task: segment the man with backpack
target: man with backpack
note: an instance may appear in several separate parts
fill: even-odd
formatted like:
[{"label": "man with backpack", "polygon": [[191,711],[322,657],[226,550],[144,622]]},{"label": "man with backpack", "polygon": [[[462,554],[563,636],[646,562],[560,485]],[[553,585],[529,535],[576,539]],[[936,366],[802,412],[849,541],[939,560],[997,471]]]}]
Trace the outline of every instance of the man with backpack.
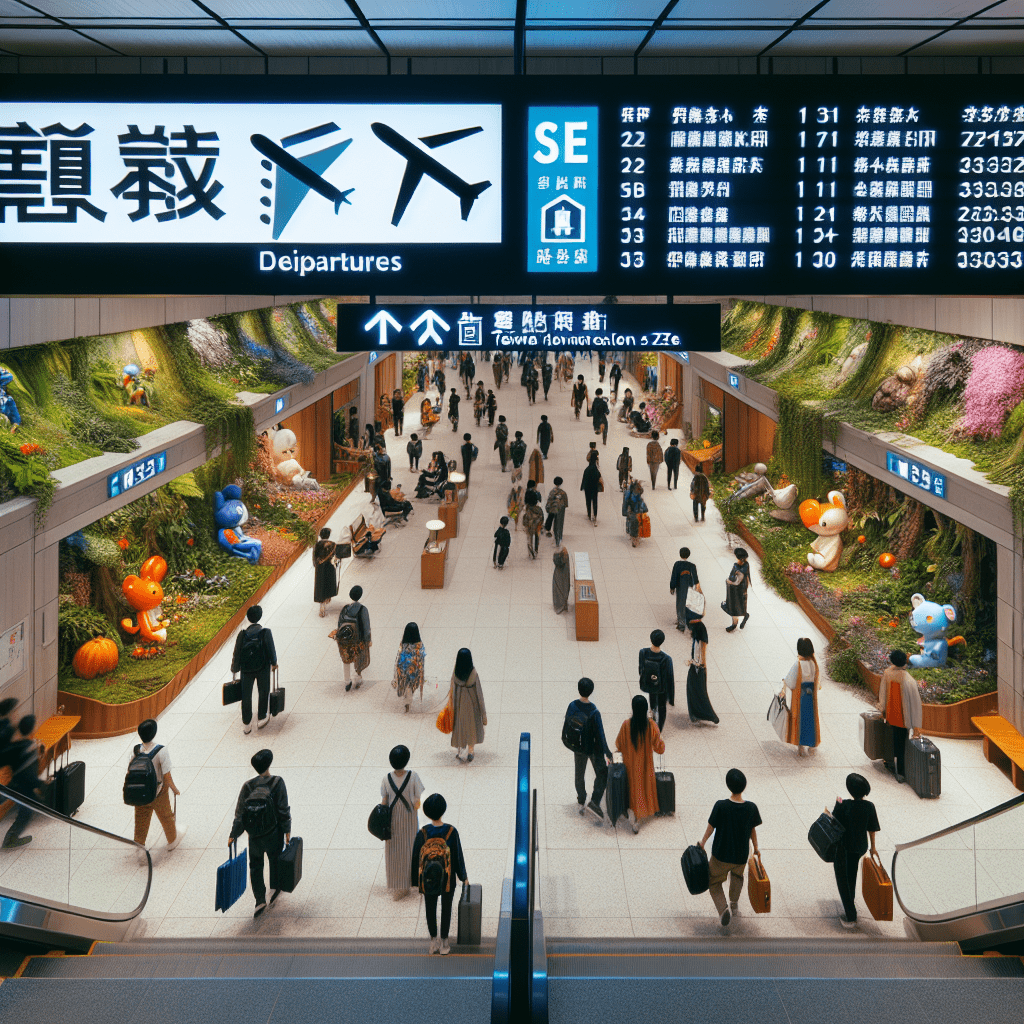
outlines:
[{"label": "man with backpack", "polygon": [[372,643],[370,619],[368,609],[359,602],[363,592],[362,587],[357,585],[349,591],[350,603],[344,606],[340,612],[335,637],[343,663],[346,693],[352,689],[351,670],[355,666],[355,689],[360,688],[363,682],[362,673],[369,666],[370,658],[369,649]]},{"label": "man with backpack", "polygon": [[[247,833],[250,880],[256,905],[253,917],[258,918],[267,909],[266,888],[264,877],[264,855],[269,860],[271,881],[277,877],[277,861],[290,839],[292,821],[286,787],[282,778],[269,774],[274,755],[270,749],[262,749],[251,757],[251,765],[258,775],[243,784],[239,793],[228,843],[229,849],[243,831]],[[270,898],[270,905],[274,903],[280,894],[281,889],[274,889]]]},{"label": "man with backpack", "polygon": [[648,696],[652,718],[656,721],[660,730],[664,728],[667,712],[666,703],[674,705],[674,672],[672,658],[660,648],[666,638],[663,631],[656,629],[650,635],[651,647],[639,650],[639,688]]},{"label": "man with backpack", "polygon": [[[448,806],[442,795],[434,793],[423,801],[422,809],[431,822],[417,832],[412,851],[411,882],[424,896],[428,931],[431,937],[430,954],[448,955],[451,951],[448,939],[456,879],[467,885],[468,880],[460,838],[454,826],[446,825],[442,819]],[[438,933],[437,910],[438,897],[441,901],[440,937]]]},{"label": "man with backpack", "polygon": [[508,430],[506,418],[503,414],[499,419],[498,425],[495,429],[495,440],[494,449],[498,451],[501,464],[501,471],[504,473],[507,467],[508,453]]},{"label": "man with backpack", "polygon": [[[147,719],[138,726],[138,735],[142,742],[134,746],[123,786],[123,797],[125,804],[134,807],[135,817],[134,841],[140,846],[145,846],[154,811],[167,839],[167,850],[172,852],[179,844],[187,829],[176,826],[176,810],[172,810],[169,795],[172,791],[176,797],[181,794],[171,775],[171,759],[166,747],[154,743],[158,725],[154,719]],[[139,850],[139,861],[144,862],[145,855]]]},{"label": "man with backpack", "polygon": [[512,461],[513,471],[520,470],[526,457],[527,451],[527,445],[524,439],[522,431],[515,431],[515,439],[509,447],[509,453]]},{"label": "man with backpack", "polygon": [[[584,676],[578,682],[579,698],[569,704],[564,721],[562,737],[564,745],[573,752],[575,763],[575,785],[581,817],[587,809],[601,822],[605,817],[600,805],[607,784],[608,768],[613,762],[613,757],[605,736],[601,714],[590,699],[594,689],[594,681]],[[586,796],[585,773],[588,760],[594,768],[595,780],[591,801],[587,803]]]},{"label": "man with backpack", "polygon": [[247,610],[247,618],[250,624],[237,635],[231,665],[232,675],[241,672],[243,733],[251,734],[252,710],[252,689],[255,681],[258,691],[258,729],[264,728],[270,719],[268,710],[271,676],[271,671],[278,668],[276,649],[271,631],[258,625],[263,613],[260,605],[254,605]]}]

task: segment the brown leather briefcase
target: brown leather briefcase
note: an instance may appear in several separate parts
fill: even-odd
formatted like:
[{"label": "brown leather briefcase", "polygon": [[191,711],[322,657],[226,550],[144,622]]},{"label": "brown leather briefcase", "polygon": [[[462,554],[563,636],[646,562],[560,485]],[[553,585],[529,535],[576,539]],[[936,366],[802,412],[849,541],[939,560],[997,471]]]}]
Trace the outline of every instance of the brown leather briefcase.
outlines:
[{"label": "brown leather briefcase", "polygon": [[769,913],[771,909],[771,884],[763,866],[760,854],[756,853],[749,858],[748,865],[747,884],[748,894],[752,908],[756,914]]},{"label": "brown leather briefcase", "polygon": [[892,883],[877,854],[864,857],[862,864],[862,896],[875,921],[893,921],[893,890]]}]

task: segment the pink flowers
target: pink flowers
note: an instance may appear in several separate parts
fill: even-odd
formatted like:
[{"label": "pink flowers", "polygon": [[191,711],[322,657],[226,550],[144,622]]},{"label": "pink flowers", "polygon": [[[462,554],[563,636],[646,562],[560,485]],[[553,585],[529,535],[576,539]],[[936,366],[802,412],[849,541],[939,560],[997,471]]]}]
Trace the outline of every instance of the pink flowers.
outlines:
[{"label": "pink flowers", "polygon": [[981,439],[1000,436],[1006,415],[1024,396],[1024,353],[994,345],[982,349],[973,356],[971,373],[964,392],[965,413],[958,423],[958,430]]}]

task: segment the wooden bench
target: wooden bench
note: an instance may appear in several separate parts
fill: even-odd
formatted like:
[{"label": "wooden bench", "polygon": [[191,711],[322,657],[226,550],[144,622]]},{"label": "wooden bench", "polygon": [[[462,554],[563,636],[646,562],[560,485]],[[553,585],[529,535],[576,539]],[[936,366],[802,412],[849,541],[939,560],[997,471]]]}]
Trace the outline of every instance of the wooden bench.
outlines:
[{"label": "wooden bench", "polygon": [[971,722],[984,736],[984,753],[987,760],[996,765],[1007,775],[1018,790],[1024,791],[1024,737],[1009,722],[999,715],[972,717]]}]

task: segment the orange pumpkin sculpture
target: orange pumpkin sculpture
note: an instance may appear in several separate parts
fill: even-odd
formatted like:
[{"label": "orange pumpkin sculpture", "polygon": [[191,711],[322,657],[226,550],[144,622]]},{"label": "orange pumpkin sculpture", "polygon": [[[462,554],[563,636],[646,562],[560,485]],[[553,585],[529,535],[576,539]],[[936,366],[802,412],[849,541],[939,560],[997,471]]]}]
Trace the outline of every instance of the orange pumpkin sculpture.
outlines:
[{"label": "orange pumpkin sculpture", "polygon": [[161,604],[164,598],[161,582],[167,571],[167,564],[163,556],[155,555],[147,559],[140,568],[141,576],[129,575],[123,582],[122,589],[127,601],[138,613],[136,627],[130,618],[121,619],[121,627],[130,634],[140,634],[141,640],[162,644],[167,640],[166,628],[170,620],[161,617]]},{"label": "orange pumpkin sculpture", "polygon": [[117,667],[119,659],[119,653],[116,643],[107,637],[97,637],[86,642],[75,654],[72,663],[73,671],[78,678],[89,680],[101,675],[107,674]]},{"label": "orange pumpkin sculpture", "polygon": [[879,556],[878,562],[881,567],[887,569],[892,568],[896,563],[896,558],[892,553],[886,552]]}]

